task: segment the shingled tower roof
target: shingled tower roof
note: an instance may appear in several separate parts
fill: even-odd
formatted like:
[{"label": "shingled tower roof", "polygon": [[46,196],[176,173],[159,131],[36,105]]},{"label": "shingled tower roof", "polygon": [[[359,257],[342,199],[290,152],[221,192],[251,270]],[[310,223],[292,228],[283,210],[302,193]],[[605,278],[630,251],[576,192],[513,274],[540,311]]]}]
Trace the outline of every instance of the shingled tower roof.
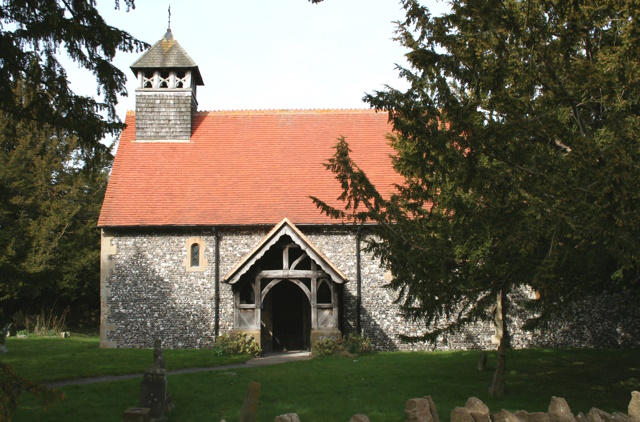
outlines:
[{"label": "shingled tower roof", "polygon": [[129,68],[137,75],[137,70],[152,69],[188,69],[192,71],[192,76],[196,85],[204,85],[202,78],[197,65],[194,61],[174,38],[170,28],[164,37],[156,43],[146,52]]}]

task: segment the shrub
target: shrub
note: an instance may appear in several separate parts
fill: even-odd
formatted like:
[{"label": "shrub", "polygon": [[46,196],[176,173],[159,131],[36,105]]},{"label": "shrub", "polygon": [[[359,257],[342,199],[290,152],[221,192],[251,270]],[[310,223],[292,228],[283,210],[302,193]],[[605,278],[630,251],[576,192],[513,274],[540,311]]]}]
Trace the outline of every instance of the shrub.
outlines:
[{"label": "shrub", "polygon": [[345,340],[331,336],[321,336],[312,346],[312,354],[315,356],[348,355],[357,355],[371,353],[371,340],[368,338],[354,333]]},{"label": "shrub", "polygon": [[248,354],[256,357],[263,353],[253,336],[246,333],[238,333],[230,335],[226,333],[216,338],[215,346],[213,350],[214,354],[218,356],[223,355],[237,355]]},{"label": "shrub", "polygon": [[332,355],[337,354],[344,351],[342,339],[330,336],[322,336],[317,339],[312,346],[312,354],[315,356],[328,356]]},{"label": "shrub", "polygon": [[371,353],[372,349],[371,344],[371,340],[367,337],[362,336],[358,334],[351,334],[345,343],[345,348],[349,353],[358,355]]}]

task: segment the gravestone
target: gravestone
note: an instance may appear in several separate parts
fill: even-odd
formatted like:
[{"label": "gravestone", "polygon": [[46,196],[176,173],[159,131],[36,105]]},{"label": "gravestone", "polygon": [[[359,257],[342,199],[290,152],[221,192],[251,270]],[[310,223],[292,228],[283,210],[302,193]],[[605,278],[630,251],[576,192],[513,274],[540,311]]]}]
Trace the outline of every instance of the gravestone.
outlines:
[{"label": "gravestone", "polygon": [[156,370],[165,370],[165,363],[163,355],[163,351],[161,347],[161,341],[160,339],[156,339],[154,345],[154,356],[153,369]]},{"label": "gravestone", "polygon": [[150,409],[150,421],[161,421],[166,420],[165,413],[173,410],[173,405],[168,394],[166,373],[162,349],[160,340],[156,340],[154,347],[154,358],[153,367],[145,372],[141,386],[140,394],[139,407]]},{"label": "gravestone", "polygon": [[258,407],[261,384],[256,382],[251,382],[247,391],[243,404],[240,416],[240,422],[251,422],[255,421]]}]

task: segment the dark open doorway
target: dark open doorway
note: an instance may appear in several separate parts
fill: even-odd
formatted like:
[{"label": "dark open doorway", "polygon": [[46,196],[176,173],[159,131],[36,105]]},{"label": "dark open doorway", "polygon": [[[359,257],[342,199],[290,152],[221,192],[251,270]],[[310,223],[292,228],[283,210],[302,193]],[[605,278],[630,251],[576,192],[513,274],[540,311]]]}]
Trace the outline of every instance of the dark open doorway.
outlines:
[{"label": "dark open doorway", "polygon": [[306,295],[299,286],[288,280],[283,280],[273,287],[268,293],[263,303],[262,317],[262,326],[263,350],[267,351],[271,350],[276,351],[307,350],[310,346],[310,304]]}]

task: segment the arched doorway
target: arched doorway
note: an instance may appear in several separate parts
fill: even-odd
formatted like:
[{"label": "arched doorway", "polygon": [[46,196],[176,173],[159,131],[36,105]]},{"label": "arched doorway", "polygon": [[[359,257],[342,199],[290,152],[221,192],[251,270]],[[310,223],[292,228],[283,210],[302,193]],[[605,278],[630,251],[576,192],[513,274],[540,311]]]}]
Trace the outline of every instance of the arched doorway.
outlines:
[{"label": "arched doorway", "polygon": [[310,346],[311,320],[311,308],[309,300],[304,291],[295,283],[290,280],[280,280],[270,288],[263,300],[261,314],[261,341],[263,350],[270,351],[308,350]]}]

